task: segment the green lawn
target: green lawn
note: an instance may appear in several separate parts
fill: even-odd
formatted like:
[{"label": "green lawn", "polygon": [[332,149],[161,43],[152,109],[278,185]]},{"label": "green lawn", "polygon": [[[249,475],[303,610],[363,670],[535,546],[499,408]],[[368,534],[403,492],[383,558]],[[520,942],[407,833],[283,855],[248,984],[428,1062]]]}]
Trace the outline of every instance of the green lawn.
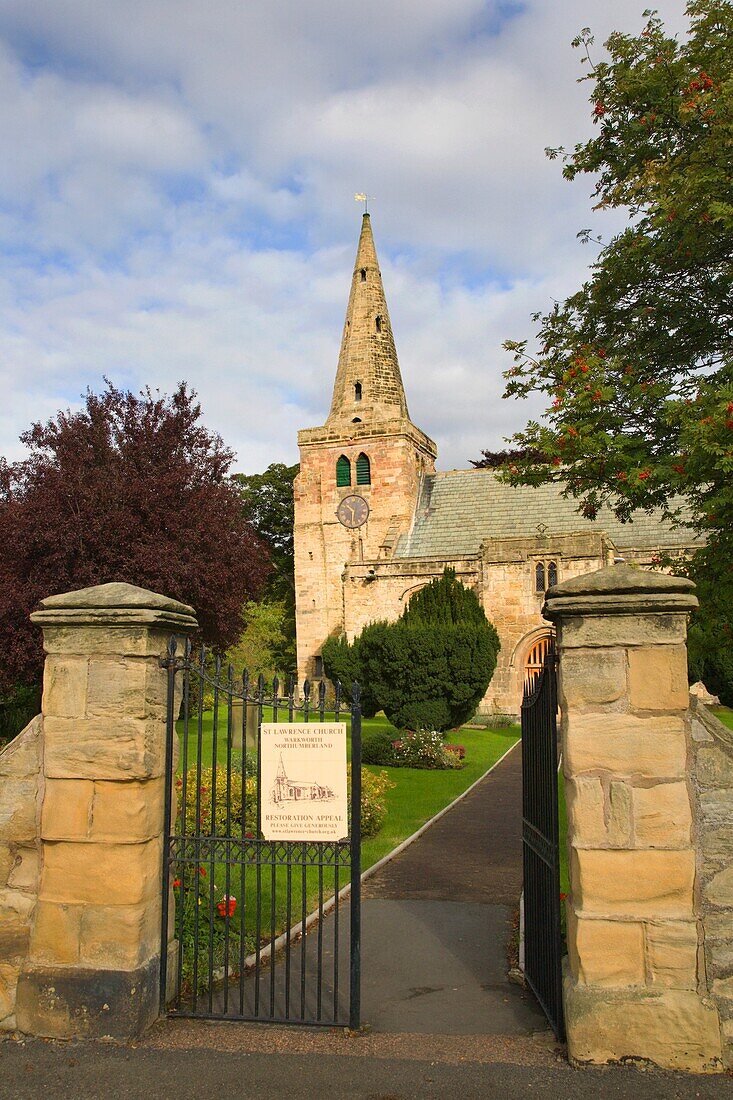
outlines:
[{"label": "green lawn", "polygon": [[733,710],[727,707],[716,707],[712,711],[719,720],[730,729],[733,729]]}]

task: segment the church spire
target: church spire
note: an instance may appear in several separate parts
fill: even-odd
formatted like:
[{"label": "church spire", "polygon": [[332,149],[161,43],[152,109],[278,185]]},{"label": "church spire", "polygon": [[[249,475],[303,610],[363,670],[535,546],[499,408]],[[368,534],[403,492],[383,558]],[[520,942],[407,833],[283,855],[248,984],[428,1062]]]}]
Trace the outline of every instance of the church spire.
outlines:
[{"label": "church spire", "polygon": [[326,424],[370,422],[376,419],[408,418],[407,405],[368,213],[364,213],[342,339],[332,403]]}]

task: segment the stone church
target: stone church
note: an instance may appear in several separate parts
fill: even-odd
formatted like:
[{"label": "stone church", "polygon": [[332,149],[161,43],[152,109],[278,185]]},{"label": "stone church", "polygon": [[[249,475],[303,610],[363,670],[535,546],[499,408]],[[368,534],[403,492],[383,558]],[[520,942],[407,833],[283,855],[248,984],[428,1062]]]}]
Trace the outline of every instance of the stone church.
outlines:
[{"label": "stone church", "polygon": [[560,580],[598,569],[618,557],[647,566],[655,553],[686,554],[698,541],[693,531],[664,523],[659,516],[645,514],[624,525],[607,509],[593,522],[578,515],[574,501],[563,499],[558,486],[513,487],[501,482],[490,469],[435,471],[437,446],[410,418],[368,213],[364,213],[330,410],[324,425],[299,431],[300,471],[295,483],[295,571],[298,671],[300,680],[322,676],[321,648],[328,636],[345,634],[350,641],[369,621],[397,618],[413,594],[451,565],[460,580],[475,590],[502,640],[497,667],[481,707],[483,711],[517,715],[525,682],[540,667],[552,630],[541,614],[546,589]]}]

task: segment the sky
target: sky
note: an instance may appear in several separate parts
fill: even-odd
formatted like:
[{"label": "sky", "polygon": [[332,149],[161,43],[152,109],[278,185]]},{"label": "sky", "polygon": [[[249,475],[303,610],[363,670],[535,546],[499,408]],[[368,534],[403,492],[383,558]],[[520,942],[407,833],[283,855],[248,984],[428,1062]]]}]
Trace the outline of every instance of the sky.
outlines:
[{"label": "sky", "polygon": [[[576,83],[584,68],[570,41],[586,25],[595,32],[597,57],[610,30],[641,31],[643,0],[292,0],[0,0],[0,438],[0,453],[12,461],[25,455],[19,432],[65,408],[80,408],[86,388],[99,392],[107,377],[120,388],[172,390],[183,379],[199,393],[205,423],[237,452],[235,468],[253,474],[275,461],[297,462],[297,430],[322,424],[328,412],[361,217],[354,193],[366,192],[412,420],[438,443],[440,469],[464,467],[485,448],[498,449],[542,404],[502,400],[505,340],[532,337],[532,316],[580,287],[595,253],[575,237],[585,227],[607,238],[622,225],[618,216],[592,213],[590,177],[568,184],[543,150],[587,139],[593,133],[588,83]],[[659,0],[658,9],[670,31],[685,33],[684,0]]]}]

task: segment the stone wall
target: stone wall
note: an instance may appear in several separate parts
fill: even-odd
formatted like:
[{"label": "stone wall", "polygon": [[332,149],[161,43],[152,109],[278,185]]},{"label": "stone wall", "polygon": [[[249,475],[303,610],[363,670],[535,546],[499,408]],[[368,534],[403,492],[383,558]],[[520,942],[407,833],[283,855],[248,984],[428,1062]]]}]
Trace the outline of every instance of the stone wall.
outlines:
[{"label": "stone wall", "polygon": [[[701,891],[701,858],[712,842],[713,797],[707,821],[697,814],[694,773],[695,746],[688,707],[686,640],[686,616],[696,605],[691,581],[636,569],[623,564],[565,582],[549,592],[544,614],[557,624],[560,669],[558,682],[566,798],[571,891],[567,903],[568,965],[564,993],[569,1052],[574,1061],[602,1063],[630,1058],[648,1060],[665,1067],[701,1071],[724,1067],[718,1006],[710,994],[706,965],[706,923],[717,913],[733,864],[723,856]],[[728,778],[717,754],[701,766],[707,774]]]},{"label": "stone wall", "polygon": [[724,1062],[728,1068],[733,1068],[733,732],[721,723],[704,705],[691,697],[692,727],[692,782],[696,845],[697,903],[701,920],[706,986],[718,1009],[721,1019]]},{"label": "stone wall", "polygon": [[42,736],[42,718],[38,715],[0,754],[0,1030],[14,1030],[17,1022],[15,1012],[17,986],[21,968],[27,957],[31,930],[38,893],[40,865],[40,824],[42,795],[41,772]]},{"label": "stone wall", "polygon": [[[0,871],[7,881],[0,900],[0,935],[0,1010],[6,998],[3,1025],[30,1034],[61,1038],[109,1036],[128,1039],[143,1030],[158,1015],[166,742],[167,673],[161,664],[171,633],[186,635],[196,628],[194,615],[188,606],[127,584],[109,584],[45,599],[31,619],[43,629],[46,654],[41,721],[37,720],[0,757],[3,791],[0,812]],[[13,1013],[12,985],[18,976]]]}]

